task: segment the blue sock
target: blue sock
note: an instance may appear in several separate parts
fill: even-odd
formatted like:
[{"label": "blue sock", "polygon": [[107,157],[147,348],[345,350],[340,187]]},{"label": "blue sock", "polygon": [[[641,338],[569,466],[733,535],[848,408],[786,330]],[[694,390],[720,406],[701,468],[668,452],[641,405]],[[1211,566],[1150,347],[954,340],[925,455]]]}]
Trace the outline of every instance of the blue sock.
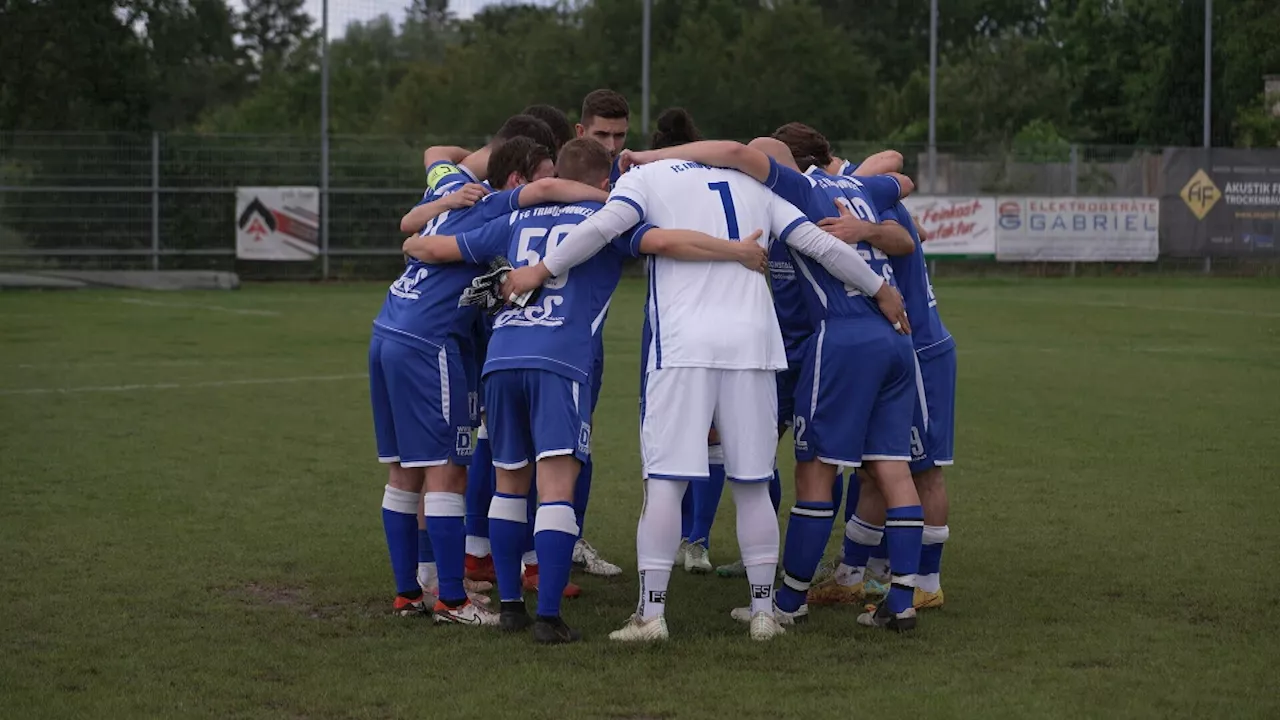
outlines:
[{"label": "blue sock", "polygon": [[514,601],[523,602],[523,588],[520,568],[522,555],[525,550],[527,523],[527,497],[495,492],[489,511],[490,541],[495,573],[501,602]]},{"label": "blue sock", "polygon": [[844,511],[844,520],[846,524],[856,511],[860,494],[860,476],[855,472],[851,471],[848,478],[847,489]]},{"label": "blue sock", "polygon": [[422,529],[418,529],[418,550],[417,561],[419,564],[424,563],[434,563],[435,559],[429,531]]},{"label": "blue sock", "polygon": [[880,543],[884,535],[884,526],[876,526],[866,522],[854,515],[847,522],[845,528],[845,537],[843,547],[843,564],[855,568],[865,568],[868,560],[875,547]]},{"label": "blue sock", "polygon": [[725,470],[723,464],[710,464],[709,469],[709,478],[707,482],[691,482],[686,496],[692,495],[692,526],[687,536],[692,541],[700,541],[709,549],[709,536],[716,514],[725,482]]},{"label": "blue sock", "polygon": [[780,474],[779,470],[775,468],[772,479],[769,482],[769,491],[770,499],[776,514],[779,510],[782,496],[782,492]]},{"label": "blue sock", "polygon": [[887,537],[882,537],[881,541],[876,547],[872,549],[870,556],[871,560],[888,560],[889,556],[888,543]]},{"label": "blue sock", "polygon": [[569,580],[573,549],[579,535],[573,504],[562,502],[540,504],[536,517],[534,541],[539,561],[540,574],[537,604],[537,615],[541,617],[559,617],[563,592]]},{"label": "blue sock", "polygon": [[495,471],[492,465],[491,447],[483,427],[478,432],[471,464],[468,469],[466,492],[466,536],[489,538],[489,528],[488,517],[489,507],[494,491]]},{"label": "blue sock", "polygon": [[[694,523],[694,495],[692,487],[686,487],[686,491],[682,497],[681,508],[681,538],[685,540],[690,539]],[[695,483],[687,483],[687,485],[692,485]]]},{"label": "blue sock", "polygon": [[888,545],[892,582],[887,600],[890,611],[899,614],[912,606],[914,591],[914,577],[918,572],[921,552],[923,528],[923,514],[921,505],[888,508],[884,535]]},{"label": "blue sock", "polygon": [[589,458],[583,463],[575,483],[573,504],[578,530],[578,538],[582,537],[582,533],[585,526],[585,517],[589,503],[593,470],[593,461]]},{"label": "blue sock", "polygon": [[834,505],[829,502],[798,502],[792,508],[786,536],[783,560],[784,573],[781,585],[775,593],[778,608],[788,612],[795,612],[805,601],[813,575],[820,562],[830,534],[834,516]]},{"label": "blue sock", "polygon": [[427,527],[436,557],[439,586],[439,599],[452,607],[465,602],[467,598],[463,585],[465,542],[465,498],[463,494],[444,492],[427,492],[424,496],[424,514],[427,520]]},{"label": "blue sock", "polygon": [[393,488],[389,485],[385,487],[382,505],[383,526],[397,593],[403,597],[416,598],[422,594],[417,581],[418,519],[418,493]]}]

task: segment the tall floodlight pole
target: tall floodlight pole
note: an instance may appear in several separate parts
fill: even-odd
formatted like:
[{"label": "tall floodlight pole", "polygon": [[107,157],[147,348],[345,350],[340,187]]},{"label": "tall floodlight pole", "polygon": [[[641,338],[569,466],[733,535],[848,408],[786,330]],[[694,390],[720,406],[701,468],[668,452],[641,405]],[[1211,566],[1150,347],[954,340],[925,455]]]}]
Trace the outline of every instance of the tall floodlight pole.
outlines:
[{"label": "tall floodlight pole", "polygon": [[650,45],[652,0],[643,0],[642,43],[642,93],[641,118],[642,124],[641,131],[642,137],[647,138],[649,133],[650,105]]},{"label": "tall floodlight pole", "polygon": [[322,0],[321,39],[320,153],[321,207],[320,239],[321,243],[322,278],[327,280],[329,273],[329,207],[330,203],[329,186],[329,107],[329,60],[328,55],[329,5],[328,0]]},{"label": "tall floodlight pole", "polygon": [[937,158],[936,138],[937,72],[937,41],[938,5],[937,0],[931,0],[930,15],[930,37],[929,82],[928,151],[929,192],[933,194],[936,190]]},{"label": "tall floodlight pole", "polygon": [[1211,148],[1211,92],[1212,82],[1211,78],[1212,64],[1211,54],[1212,44],[1212,14],[1213,0],[1205,0],[1204,35],[1204,75],[1203,98],[1203,148]]}]

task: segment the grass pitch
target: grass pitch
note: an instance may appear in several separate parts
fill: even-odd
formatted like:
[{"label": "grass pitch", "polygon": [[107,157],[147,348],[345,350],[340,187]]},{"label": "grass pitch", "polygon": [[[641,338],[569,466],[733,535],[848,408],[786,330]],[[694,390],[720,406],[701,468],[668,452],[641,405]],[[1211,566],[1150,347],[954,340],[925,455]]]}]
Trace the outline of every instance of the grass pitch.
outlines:
[{"label": "grass pitch", "polygon": [[[669,601],[673,641],[660,647],[618,647],[605,638],[634,608],[634,525],[639,509],[636,393],[642,284],[624,280],[608,322],[605,388],[595,422],[597,473],[586,535],[627,573],[612,581],[575,577],[586,591],[565,613],[588,637],[580,646],[540,649],[528,639],[387,617],[392,591],[378,512],[385,475],[374,459],[364,366],[370,324],[386,285],[253,285],[237,293],[17,292],[0,295],[0,712],[4,717],[491,718],[692,718],[841,717],[908,713],[911,717],[1146,716],[1280,716],[1277,513],[1280,509],[1280,285],[1274,281],[1144,280],[939,282],[941,310],[959,345],[957,466],[950,470],[952,538],[943,561],[947,608],[926,613],[915,636],[897,637],[856,627],[851,610],[817,609],[809,624],[766,646],[752,643],[727,612],[747,599],[746,583],[676,573]],[[713,562],[736,557],[731,501],[726,498],[711,541]],[[790,477],[789,447],[783,442],[784,477]]]}]

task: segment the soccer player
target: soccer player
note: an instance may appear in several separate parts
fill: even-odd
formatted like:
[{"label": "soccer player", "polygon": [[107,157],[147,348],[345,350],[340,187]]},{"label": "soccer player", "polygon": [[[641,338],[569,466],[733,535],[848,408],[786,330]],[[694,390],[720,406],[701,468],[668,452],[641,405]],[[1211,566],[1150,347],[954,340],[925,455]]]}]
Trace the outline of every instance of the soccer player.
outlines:
[{"label": "soccer player", "polygon": [[[911,399],[915,376],[909,341],[885,324],[878,308],[858,291],[793,253],[797,270],[805,277],[805,295],[811,317],[818,319],[818,334],[807,348],[797,396],[794,432],[797,462],[796,481],[797,502],[788,527],[783,584],[776,595],[781,623],[792,623],[807,615],[806,595],[834,521],[833,489],[839,466],[868,466],[891,500],[890,553],[900,556],[889,604],[866,618],[874,624],[904,630],[914,626],[915,618],[911,602],[914,568],[919,558],[920,506],[909,474]],[[757,141],[785,160],[784,165],[762,153],[735,143],[703,143],[682,148],[684,157],[739,168],[759,179],[771,180],[771,188],[814,219],[835,214],[838,204],[876,222],[875,206],[888,207],[910,190],[909,180],[900,176],[858,180],[830,176],[820,169],[832,162],[825,138],[809,127],[793,122],[775,133],[789,142],[772,139]],[[885,255],[869,246],[858,249],[890,286],[894,280]],[[753,609],[736,609],[734,618],[748,620]],[[793,166],[810,168],[807,176],[797,172]]]},{"label": "soccer player", "polygon": [[[577,137],[592,140],[607,150],[611,161],[609,185],[611,188],[619,176],[617,158],[625,143],[629,125],[629,106],[622,94],[606,89],[599,89],[587,94],[582,103],[580,121],[574,128]],[[574,549],[573,563],[589,574],[607,577],[621,575],[621,567],[604,559],[585,537],[580,537]],[[574,505],[581,533],[585,531],[585,521],[589,504],[594,468],[593,458],[587,457],[575,487]],[[603,331],[595,335],[595,358],[591,375],[592,408],[597,407],[603,380],[604,362]],[[607,320],[607,307],[601,325]]]},{"label": "soccer player", "polygon": [[[913,600],[915,609],[940,608],[945,601],[940,582],[941,554],[949,533],[947,522],[948,503],[942,469],[953,463],[954,415],[956,373],[956,343],[940,318],[917,226],[905,207],[899,203],[881,215],[882,221],[894,221],[908,230],[913,242],[912,253],[894,252],[895,248],[882,245],[873,227],[852,218],[828,224],[826,229],[847,241],[867,240],[887,253],[909,314],[914,320],[912,338],[917,360],[918,394],[911,433],[911,470],[924,513],[923,543]],[[874,553],[846,538],[845,568],[839,575],[811,592],[810,602],[841,601],[858,595],[859,571],[869,575],[871,561],[864,560],[869,552],[874,561]],[[872,485],[866,492],[873,508],[884,503]]]},{"label": "soccer player", "polygon": [[[477,274],[477,267],[460,263],[439,265],[412,260],[393,285],[374,324],[369,356],[371,394],[379,459],[390,466],[389,482],[384,494],[384,525],[398,592],[395,608],[400,614],[428,614],[422,590],[438,582],[439,599],[433,611],[437,622],[468,624],[496,624],[497,617],[470,602],[463,584],[466,465],[470,460],[474,422],[469,402],[457,402],[468,397],[460,337],[470,328],[472,310],[458,308],[458,297]],[[526,137],[516,137],[500,145],[489,168],[498,168],[494,183],[501,189],[550,172],[549,150]],[[517,200],[518,192],[488,196],[474,207],[445,213],[430,222],[434,225],[467,229],[494,217],[492,209]],[[433,163],[437,187],[428,193],[429,201],[438,199],[476,178],[446,162]],[[438,570],[438,578],[418,578],[417,565],[422,559],[423,539],[418,533],[418,497],[425,483],[427,494],[421,499],[429,548]],[[552,198],[564,199],[582,196],[576,185],[549,180],[538,186]],[[577,191],[571,195],[554,195],[568,186]],[[533,201],[549,199],[530,192]],[[440,173],[446,165],[455,169]]]},{"label": "soccer player", "polygon": [[564,112],[553,106],[546,104],[536,104],[526,107],[521,113],[538,119],[546,123],[552,133],[555,142],[554,149],[557,154],[563,145],[576,137],[575,129]]},{"label": "soccer player", "polygon": [[[785,351],[765,280],[726,263],[681,263],[658,257],[650,262],[648,316],[653,332],[647,366],[641,439],[647,495],[636,535],[641,594],[636,612],[610,639],[622,641],[651,641],[669,638],[664,612],[672,563],[680,538],[680,504],[688,483],[705,481],[709,473],[708,450],[701,429],[715,422],[723,447],[727,479],[733,483],[739,544],[751,587],[750,637],[763,641],[784,632],[774,616],[771,598],[778,551],[778,525],[766,488],[775,466],[777,401],[774,372],[785,367]],[[742,173],[679,160],[665,160],[633,169],[621,177],[605,207],[580,224],[538,264],[508,274],[502,292],[518,295],[557,280],[643,218],[661,226],[694,229],[713,235],[737,238],[760,228],[813,258],[852,287],[873,298],[903,333],[910,330],[897,292],[852,249],[806,220],[801,212]]]},{"label": "soccer player", "polygon": [[[491,538],[502,604],[501,627],[517,631],[531,624],[521,596],[518,570],[520,543],[524,533],[526,495],[531,483],[532,462],[537,464],[539,503],[534,537],[542,570],[536,621],[532,622],[535,640],[544,643],[570,643],[581,637],[560,618],[561,591],[569,576],[573,547],[579,534],[572,504],[574,482],[590,446],[590,398],[580,391],[589,378],[594,356],[592,336],[597,333],[610,297],[620,277],[623,258],[653,251],[675,258],[728,260],[763,270],[765,254],[753,243],[730,242],[695,233],[656,230],[642,224],[576,269],[548,282],[528,307],[507,309],[497,316],[485,366],[485,389],[494,462],[498,470],[498,490],[490,509]],[[463,236],[411,238],[405,252],[438,261],[464,259],[479,263],[504,255],[520,266],[535,264],[575,227],[602,207],[598,202],[572,205],[544,205],[510,215]],[[566,144],[560,155],[559,175],[595,188],[607,188],[610,160],[605,150],[593,141],[579,140]]]}]

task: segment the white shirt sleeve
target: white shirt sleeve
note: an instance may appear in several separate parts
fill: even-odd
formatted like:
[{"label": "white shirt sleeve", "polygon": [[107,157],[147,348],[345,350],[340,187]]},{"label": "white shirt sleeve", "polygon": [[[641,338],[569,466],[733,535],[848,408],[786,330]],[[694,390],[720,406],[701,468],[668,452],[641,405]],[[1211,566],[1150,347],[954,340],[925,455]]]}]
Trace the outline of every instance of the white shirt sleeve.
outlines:
[{"label": "white shirt sleeve", "polygon": [[611,241],[637,224],[641,219],[640,213],[632,202],[611,198],[602,209],[574,227],[557,246],[549,251],[543,260],[543,264],[552,276],[558,276],[591,258]]},{"label": "white shirt sleeve", "polygon": [[884,282],[883,278],[865,262],[856,250],[834,236],[822,230],[811,222],[793,205],[778,197],[771,203],[772,231],[774,236],[796,250],[812,258],[838,279],[861,290],[866,295],[873,296],[879,291]]}]

